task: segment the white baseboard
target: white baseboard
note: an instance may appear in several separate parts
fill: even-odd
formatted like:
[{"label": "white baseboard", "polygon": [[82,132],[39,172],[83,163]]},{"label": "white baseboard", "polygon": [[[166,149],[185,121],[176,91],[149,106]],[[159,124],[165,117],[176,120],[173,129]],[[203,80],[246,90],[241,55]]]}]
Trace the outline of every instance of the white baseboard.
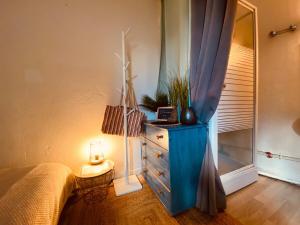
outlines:
[{"label": "white baseboard", "polygon": [[221,179],[226,195],[228,195],[239,190],[244,187],[249,185],[254,182],[258,180],[258,175],[257,170],[254,165],[250,165],[237,170],[230,173],[225,174],[221,176]]},{"label": "white baseboard", "polygon": [[277,176],[272,174],[266,173],[262,171],[258,171],[258,174],[261,175],[273,178],[279,180],[280,180],[291,183],[298,185],[300,185],[300,182],[298,181],[292,180]]},{"label": "white baseboard", "polygon": [[256,157],[256,166],[259,172],[259,174],[271,177],[277,179],[296,184],[300,185],[300,164],[299,162],[286,159],[271,158],[267,158],[267,157],[263,155],[257,154]]}]

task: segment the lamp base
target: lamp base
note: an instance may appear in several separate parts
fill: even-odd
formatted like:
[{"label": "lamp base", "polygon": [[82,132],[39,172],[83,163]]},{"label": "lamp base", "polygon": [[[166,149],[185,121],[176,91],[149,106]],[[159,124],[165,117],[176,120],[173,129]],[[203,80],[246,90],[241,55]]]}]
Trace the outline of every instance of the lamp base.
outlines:
[{"label": "lamp base", "polygon": [[89,164],[92,165],[97,165],[101,164],[106,160],[100,160],[98,161],[90,161]]},{"label": "lamp base", "polygon": [[121,178],[113,180],[116,196],[120,196],[123,195],[143,189],[142,188],[142,186],[138,179],[136,175],[132,175],[128,177],[128,184],[126,181],[126,177]]}]

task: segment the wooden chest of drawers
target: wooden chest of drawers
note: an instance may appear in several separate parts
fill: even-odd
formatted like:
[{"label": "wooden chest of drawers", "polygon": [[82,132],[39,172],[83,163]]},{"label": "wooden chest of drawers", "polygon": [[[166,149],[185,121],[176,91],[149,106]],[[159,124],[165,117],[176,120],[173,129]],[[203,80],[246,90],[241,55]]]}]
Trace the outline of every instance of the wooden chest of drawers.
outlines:
[{"label": "wooden chest of drawers", "polygon": [[206,137],[206,129],[203,125],[181,126],[163,128],[149,124],[145,124],[145,131],[142,138],[142,158],[143,174],[144,178],[171,215],[174,215],[187,209],[195,206],[199,172],[201,167],[204,151],[201,151],[205,145]]}]

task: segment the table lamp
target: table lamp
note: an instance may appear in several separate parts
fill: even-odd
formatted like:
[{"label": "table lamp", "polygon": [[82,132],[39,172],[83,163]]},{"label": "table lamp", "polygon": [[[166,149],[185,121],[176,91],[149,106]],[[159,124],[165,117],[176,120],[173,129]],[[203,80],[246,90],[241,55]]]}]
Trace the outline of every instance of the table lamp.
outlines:
[{"label": "table lamp", "polygon": [[95,142],[91,142],[90,145],[90,155],[89,160],[91,165],[96,165],[102,163],[104,160],[104,154],[103,154],[101,141],[97,141]]}]

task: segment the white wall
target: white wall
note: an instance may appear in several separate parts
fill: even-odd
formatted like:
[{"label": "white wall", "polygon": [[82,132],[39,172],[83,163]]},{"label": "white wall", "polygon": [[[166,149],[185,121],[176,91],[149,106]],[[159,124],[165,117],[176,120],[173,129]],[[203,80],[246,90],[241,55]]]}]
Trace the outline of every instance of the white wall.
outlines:
[{"label": "white wall", "polygon": [[[300,116],[300,103],[299,99],[300,93],[300,56],[299,52],[300,46],[300,31],[299,29],[292,33],[287,33],[271,39],[268,34],[272,30],[276,30],[285,29],[291,24],[300,22],[300,1],[296,0],[288,0],[284,1],[278,0],[251,0],[251,2],[258,7],[259,56],[259,66],[258,121],[257,144],[257,149],[261,151],[267,151],[279,154],[295,157],[300,157],[300,134],[299,130],[300,124],[299,120]],[[258,155],[257,165],[259,169],[273,175],[278,175],[278,168],[286,170],[281,174],[281,178],[286,178],[286,174],[291,174],[294,180],[298,180],[300,184],[300,176],[295,166],[288,163],[272,159],[266,161],[265,156]],[[298,170],[300,170],[300,166],[297,162]],[[283,163],[286,166],[282,167]]]},{"label": "white wall", "polygon": [[[134,82],[138,99],[143,94],[153,94],[156,88],[160,53],[160,0],[154,0],[93,0],[89,1],[79,0],[72,1],[50,0],[41,1],[37,0],[12,0],[0,2],[0,94],[0,147],[0,167],[8,167],[22,166],[47,161],[56,161],[65,163],[75,169],[88,159],[87,150],[88,144],[91,139],[101,136],[106,144],[106,156],[114,160],[116,164],[117,174],[121,173],[123,166],[123,151],[122,138],[100,134],[102,120],[106,104],[117,104],[119,100],[119,93],[115,89],[121,87],[121,72],[120,63],[112,53],[120,51],[121,46],[120,31],[131,27],[131,32],[128,39],[132,63],[132,74],[139,76]],[[139,153],[135,147],[135,162],[132,169],[139,167]]]}]

